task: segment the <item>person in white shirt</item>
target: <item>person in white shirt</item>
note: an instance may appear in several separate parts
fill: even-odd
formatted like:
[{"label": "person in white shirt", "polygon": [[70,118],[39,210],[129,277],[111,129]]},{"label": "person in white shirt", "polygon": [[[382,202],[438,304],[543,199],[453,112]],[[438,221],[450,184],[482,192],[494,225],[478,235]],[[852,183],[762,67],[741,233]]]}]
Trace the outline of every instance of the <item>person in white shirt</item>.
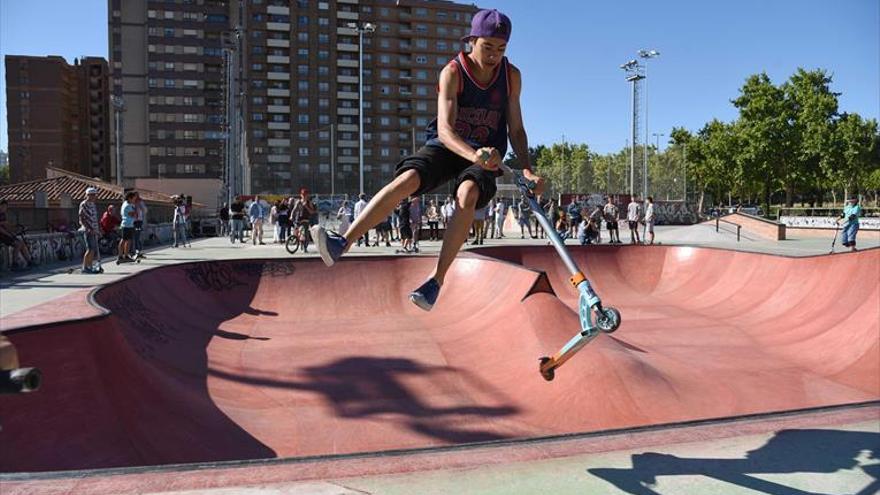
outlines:
[{"label": "person in white shirt", "polygon": [[[354,219],[358,218],[366,207],[367,205],[366,194],[362,193],[359,196],[359,200],[355,203],[354,210]],[[367,247],[369,244],[369,231],[367,231],[362,238],[358,239],[357,244],[359,247],[363,241]]]},{"label": "person in white shirt", "polygon": [[654,240],[654,225],[655,219],[653,199],[651,196],[648,196],[645,205],[645,233],[643,237],[646,239],[647,244],[653,244]]},{"label": "person in white shirt", "polygon": [[631,244],[640,244],[641,241],[638,230],[638,226],[641,215],[641,207],[637,199],[639,198],[632,198],[627,207],[627,221],[631,236]]},{"label": "person in white shirt", "polygon": [[504,238],[503,229],[505,221],[506,212],[506,207],[503,199],[499,197],[495,205],[495,220],[496,238]]}]

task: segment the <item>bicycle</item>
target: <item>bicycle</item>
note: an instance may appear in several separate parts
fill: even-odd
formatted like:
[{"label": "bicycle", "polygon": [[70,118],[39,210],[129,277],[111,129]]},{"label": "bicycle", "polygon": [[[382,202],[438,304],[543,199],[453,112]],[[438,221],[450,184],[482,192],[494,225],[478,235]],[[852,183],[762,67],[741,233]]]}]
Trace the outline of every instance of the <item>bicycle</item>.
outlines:
[{"label": "bicycle", "polygon": [[310,242],[309,226],[308,223],[298,223],[288,237],[285,243],[285,248],[290,254],[294,254],[302,247],[303,252],[307,252],[307,248]]}]

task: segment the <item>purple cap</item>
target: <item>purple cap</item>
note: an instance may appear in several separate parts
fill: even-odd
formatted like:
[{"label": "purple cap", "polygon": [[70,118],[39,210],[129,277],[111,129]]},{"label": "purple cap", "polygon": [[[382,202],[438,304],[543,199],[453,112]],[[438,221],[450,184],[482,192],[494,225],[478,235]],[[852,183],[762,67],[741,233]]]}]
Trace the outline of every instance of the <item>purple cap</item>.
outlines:
[{"label": "purple cap", "polygon": [[484,37],[488,37],[502,39],[505,41],[509,41],[512,28],[510,19],[504,14],[494,9],[479,10],[473,17],[470,34],[460,40],[467,42],[473,38]]}]

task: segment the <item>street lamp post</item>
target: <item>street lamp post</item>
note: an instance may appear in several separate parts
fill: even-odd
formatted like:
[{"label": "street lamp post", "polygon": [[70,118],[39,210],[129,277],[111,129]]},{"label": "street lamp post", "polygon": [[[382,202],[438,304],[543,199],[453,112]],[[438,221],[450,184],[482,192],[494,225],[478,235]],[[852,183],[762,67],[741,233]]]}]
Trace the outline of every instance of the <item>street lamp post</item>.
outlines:
[{"label": "street lamp post", "polygon": [[638,118],[638,85],[640,80],[645,79],[641,72],[642,66],[634,59],[621,65],[620,68],[626,72],[627,76],[626,80],[632,84],[631,133],[630,170],[629,191],[630,197],[634,197],[635,163],[635,151],[637,140]]},{"label": "street lamp post", "polygon": [[116,155],[116,185],[122,185],[123,181],[122,153],[121,130],[121,114],[124,110],[124,99],[120,96],[112,95],[111,100],[115,114],[115,133]]},{"label": "street lamp post", "polygon": [[[644,180],[643,193],[643,197],[647,197],[648,189],[648,177],[647,173],[648,167],[648,157],[647,148],[649,131],[648,114],[648,94],[647,81],[645,81],[644,89],[645,97],[645,138],[643,178]],[[655,49],[647,50],[643,49],[638,51],[638,56],[644,60],[644,76],[647,80],[647,73],[648,59],[656,57],[661,54]]]},{"label": "street lamp post", "polygon": [[363,37],[364,33],[370,33],[374,32],[376,28],[374,24],[368,22],[363,24],[349,23],[348,27],[357,31],[358,35],[359,67],[359,193],[364,194],[364,126],[363,83],[364,72],[363,65]]}]

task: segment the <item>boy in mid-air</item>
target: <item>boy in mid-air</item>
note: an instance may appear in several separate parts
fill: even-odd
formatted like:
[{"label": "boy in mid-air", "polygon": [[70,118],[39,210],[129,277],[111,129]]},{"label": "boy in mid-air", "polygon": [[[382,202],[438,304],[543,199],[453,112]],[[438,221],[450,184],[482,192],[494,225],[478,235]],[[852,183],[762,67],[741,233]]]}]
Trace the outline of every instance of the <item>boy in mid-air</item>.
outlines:
[{"label": "boy in mid-air", "polygon": [[499,169],[509,139],[522,164],[525,178],[535,183],[535,194],[541,194],[544,180],[532,173],[528,157],[528,144],[520,106],[521,74],[504,56],[511,31],[511,19],[496,10],[481,10],[473,18],[470,34],[462,40],[471,43],[471,53],[461,53],[447,64],[440,73],[437,118],[426,128],[427,142],[415,154],[405,158],[397,165],[395,179],[377,194],[342,237],[317,225],[312,228],[312,234],[321,257],[328,266],[333,265],[350,246],[370,228],[385,218],[403,198],[424,194],[451,180],[455,180],[455,213],[447,226],[436,268],[427,281],[410,294],[411,301],[424,310],[430,310],[436,301],[448,270],[460,248],[467,238],[476,208],[484,208],[496,192],[495,179],[502,174]]}]

